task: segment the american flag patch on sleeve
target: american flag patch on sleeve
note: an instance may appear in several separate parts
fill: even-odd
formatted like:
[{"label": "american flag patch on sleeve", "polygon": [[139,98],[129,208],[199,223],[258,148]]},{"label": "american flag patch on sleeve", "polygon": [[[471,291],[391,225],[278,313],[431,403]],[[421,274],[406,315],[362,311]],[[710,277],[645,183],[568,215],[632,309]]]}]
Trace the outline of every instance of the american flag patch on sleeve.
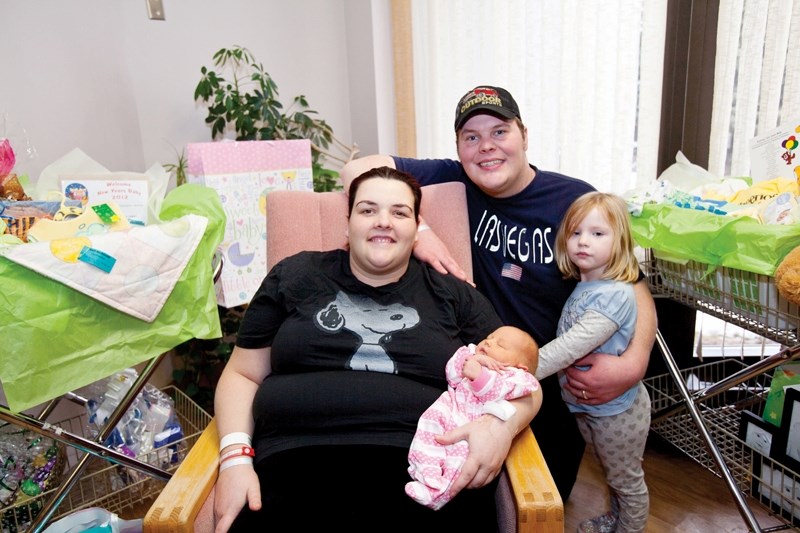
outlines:
[{"label": "american flag patch on sleeve", "polygon": [[502,268],[501,275],[503,277],[511,278],[517,281],[521,279],[522,272],[522,268],[518,265],[510,263],[505,263]]}]

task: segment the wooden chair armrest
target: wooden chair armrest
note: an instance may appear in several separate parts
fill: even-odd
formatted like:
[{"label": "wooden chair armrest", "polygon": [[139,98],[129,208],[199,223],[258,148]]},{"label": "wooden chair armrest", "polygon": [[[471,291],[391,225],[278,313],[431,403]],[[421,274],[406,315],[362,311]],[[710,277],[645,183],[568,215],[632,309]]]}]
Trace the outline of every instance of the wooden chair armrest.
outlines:
[{"label": "wooden chair armrest", "polygon": [[517,508],[517,533],[564,533],[564,514],[563,503],[537,442],[529,426],[515,438],[505,464]]},{"label": "wooden chair armrest", "polygon": [[[147,513],[143,522],[143,533],[193,533],[195,520],[213,488],[218,472],[219,436],[213,418]],[[517,510],[517,533],[564,533],[563,503],[536,441],[530,428],[526,428],[515,439],[505,463]]]},{"label": "wooden chair armrest", "polygon": [[219,448],[219,436],[215,422],[213,418],[191,449],[147,513],[143,522],[143,533],[193,533],[195,519],[217,480]]}]

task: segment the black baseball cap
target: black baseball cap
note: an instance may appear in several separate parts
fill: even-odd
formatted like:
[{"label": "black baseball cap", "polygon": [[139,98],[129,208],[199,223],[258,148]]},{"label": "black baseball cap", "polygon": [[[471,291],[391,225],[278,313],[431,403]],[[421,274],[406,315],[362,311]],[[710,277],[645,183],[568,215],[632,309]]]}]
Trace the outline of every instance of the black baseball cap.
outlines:
[{"label": "black baseball cap", "polygon": [[479,111],[484,111],[499,115],[508,119],[521,118],[518,106],[514,99],[508,91],[500,87],[488,86],[478,86],[466,93],[460,100],[456,108],[455,119],[455,131],[459,130],[467,120],[472,115]]}]

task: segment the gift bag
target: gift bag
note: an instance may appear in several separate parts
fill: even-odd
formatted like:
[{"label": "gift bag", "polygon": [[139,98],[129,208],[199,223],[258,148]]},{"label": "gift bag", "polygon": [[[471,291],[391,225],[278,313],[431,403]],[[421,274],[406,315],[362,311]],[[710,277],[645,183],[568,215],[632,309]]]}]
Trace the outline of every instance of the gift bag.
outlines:
[{"label": "gift bag", "polygon": [[770,388],[765,405],[763,417],[765,421],[772,423],[776,426],[781,427],[783,411],[787,388],[800,388],[800,362],[792,362],[781,365],[775,369],[770,385]]},{"label": "gift bag", "polygon": [[188,166],[187,181],[205,184],[217,191],[227,218],[224,238],[220,248],[223,255],[223,268],[217,287],[218,304],[227,308],[249,303],[266,274],[266,195],[274,189],[313,190],[311,151],[310,140],[304,140],[251,141],[192,143],[187,146]]}]

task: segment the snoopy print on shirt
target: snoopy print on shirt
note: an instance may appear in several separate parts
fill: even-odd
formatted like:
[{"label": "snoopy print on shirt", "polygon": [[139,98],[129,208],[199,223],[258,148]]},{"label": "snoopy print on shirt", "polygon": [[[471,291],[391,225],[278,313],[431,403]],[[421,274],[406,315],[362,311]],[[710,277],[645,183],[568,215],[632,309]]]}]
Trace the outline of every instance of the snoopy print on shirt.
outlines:
[{"label": "snoopy print on shirt", "polygon": [[342,329],[349,330],[359,337],[359,342],[355,352],[348,360],[346,367],[352,370],[372,371],[397,374],[397,364],[384,349],[383,344],[389,342],[393,333],[413,327],[419,323],[419,315],[416,309],[397,303],[384,306],[365,296],[351,295],[340,291],[334,300],[316,314],[315,319],[318,326],[327,332],[337,332]]}]

